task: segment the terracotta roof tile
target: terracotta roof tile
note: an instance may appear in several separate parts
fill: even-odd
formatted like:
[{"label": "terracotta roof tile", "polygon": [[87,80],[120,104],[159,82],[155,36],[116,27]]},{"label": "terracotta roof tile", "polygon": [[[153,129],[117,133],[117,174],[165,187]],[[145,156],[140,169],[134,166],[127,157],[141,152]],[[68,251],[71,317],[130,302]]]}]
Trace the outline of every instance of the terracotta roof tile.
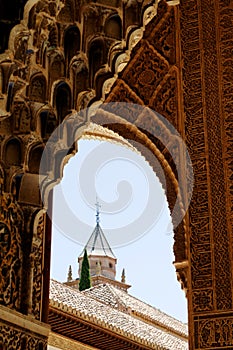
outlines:
[{"label": "terracotta roof tile", "polygon": [[50,283],[50,305],[63,311],[74,315],[85,320],[89,320],[93,323],[129,338],[134,340],[141,344],[149,346],[153,349],[158,349],[158,345],[161,350],[169,349],[180,350],[184,350],[188,349],[188,345],[187,341],[172,333],[164,330],[157,326],[149,324],[125,312],[120,311],[118,308],[106,304],[108,303],[98,301],[96,297],[89,296],[87,291],[83,293],[71,287],[69,287],[57,281],[51,280]]},{"label": "terracotta roof tile", "polygon": [[182,336],[188,336],[188,327],[183,323],[150,305],[136,298],[124,291],[109,284],[102,284],[86,290],[82,292],[86,294],[86,295],[91,296],[100,301],[119,309],[123,308],[132,314],[133,313],[139,316],[144,319],[154,323],[163,327],[164,326],[172,331],[174,331]]}]

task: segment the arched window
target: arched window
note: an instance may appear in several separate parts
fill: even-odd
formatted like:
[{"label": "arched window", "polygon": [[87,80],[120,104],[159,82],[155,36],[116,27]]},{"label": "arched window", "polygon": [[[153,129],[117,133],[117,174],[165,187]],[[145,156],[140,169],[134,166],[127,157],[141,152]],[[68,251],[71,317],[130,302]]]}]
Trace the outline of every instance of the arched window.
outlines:
[{"label": "arched window", "polygon": [[111,16],[106,20],[105,25],[105,32],[106,36],[116,39],[119,39],[119,41],[122,37],[122,27],[121,18],[119,17],[120,16],[116,14]]},{"label": "arched window", "polygon": [[105,57],[105,48],[104,41],[101,39],[96,39],[91,43],[88,55],[89,66],[90,78],[90,83],[91,87],[94,87],[94,81],[95,75],[96,73],[105,62],[107,60]]},{"label": "arched window", "polygon": [[79,52],[80,48],[80,34],[79,30],[76,26],[72,26],[65,32],[64,39],[64,49],[66,66],[67,70],[67,75],[69,71],[69,65],[72,58]]},{"label": "arched window", "polygon": [[71,92],[70,88],[68,84],[64,82],[60,82],[57,86],[55,90],[55,104],[57,112],[58,120],[60,124],[62,122],[64,118],[68,113],[71,108],[71,102],[72,104],[71,97]]}]

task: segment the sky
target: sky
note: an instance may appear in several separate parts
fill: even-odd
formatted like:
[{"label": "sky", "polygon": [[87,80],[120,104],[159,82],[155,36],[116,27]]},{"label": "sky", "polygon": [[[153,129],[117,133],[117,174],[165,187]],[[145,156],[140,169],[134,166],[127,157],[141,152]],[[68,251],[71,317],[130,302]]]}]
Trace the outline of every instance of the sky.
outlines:
[{"label": "sky", "polygon": [[132,285],[128,292],[147,303],[182,321],[187,323],[187,305],[185,296],[176,277],[175,269],[172,263],[174,259],[173,250],[173,235],[171,219],[165,194],[157,177],[149,165],[141,155],[125,147],[107,142],[92,140],[79,140],[78,145],[78,153],[72,157],[64,168],[64,175],[61,183],[54,188],[53,224],[52,244],[51,277],[62,282],[67,280],[68,266],[72,265],[73,278],[78,278],[78,257],[95,227],[96,213],[95,204],[97,200],[100,204],[100,224],[112,248],[117,259],[117,272],[116,279],[120,280],[123,267],[126,273],[126,283]]}]

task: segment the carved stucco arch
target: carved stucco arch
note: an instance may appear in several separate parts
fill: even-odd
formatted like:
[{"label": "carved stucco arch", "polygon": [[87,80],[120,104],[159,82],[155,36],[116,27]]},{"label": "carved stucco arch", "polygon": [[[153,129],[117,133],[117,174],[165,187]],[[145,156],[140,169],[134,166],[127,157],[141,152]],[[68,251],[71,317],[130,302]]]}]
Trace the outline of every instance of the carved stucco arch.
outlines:
[{"label": "carved stucco arch", "polygon": [[[185,185],[180,182],[181,180],[178,176],[173,164],[170,163],[170,158],[166,158],[165,153],[151,140],[149,135],[136,123],[134,124],[124,119],[118,115],[113,114],[100,108],[91,119],[96,123],[106,127],[112,130],[128,141],[130,143],[139,151],[152,168],[159,179],[166,194],[170,212],[172,212],[175,206],[179,207],[178,211],[175,215],[179,214],[182,219],[179,225],[175,229],[175,234],[174,238],[175,242],[174,248],[175,258],[175,262],[180,263],[182,262],[187,268],[187,244],[186,240],[187,230],[185,213],[187,209],[187,197],[187,193],[181,193],[181,189],[180,186]],[[173,134],[163,122],[158,119],[157,121],[159,125],[168,136],[170,143],[176,145],[180,143],[180,140],[178,136]],[[164,172],[167,183],[164,183],[164,179],[154,166],[153,161],[145,150],[149,150],[159,162]],[[186,290],[187,287],[185,282],[183,280],[182,285]],[[146,107],[140,106],[143,110]]]},{"label": "carved stucco arch", "polygon": [[[179,180],[172,166],[158,147],[150,139],[147,134],[142,131],[138,127],[116,115],[113,115],[101,109],[99,109],[93,118],[93,122],[102,127],[103,131],[93,132],[89,132],[88,129],[90,124],[86,123],[81,126],[76,124],[76,113],[66,118],[66,124],[64,124],[63,135],[67,136],[66,130],[68,123],[73,124],[73,138],[74,142],[69,144],[67,142],[66,137],[55,146],[54,150],[53,159],[60,153],[59,164],[55,165],[59,172],[55,171],[54,176],[50,174],[50,178],[41,177],[41,193],[44,204],[44,208],[50,212],[52,208],[49,208],[49,197],[55,185],[61,181],[65,165],[69,162],[69,159],[75,155],[77,151],[76,143],[79,139],[88,135],[88,138],[100,139],[118,143],[127,147],[131,144],[133,148],[139,152],[149,164],[159,179],[167,199],[170,211],[171,213],[176,205],[177,214],[182,217],[180,224],[174,229],[174,243],[175,265],[177,272],[177,276],[182,288],[186,293],[187,289],[186,272],[188,266],[187,259],[187,244],[186,239],[187,235],[187,231],[185,211],[185,207],[180,190]],[[146,150],[157,159],[164,172],[163,174],[158,173],[154,162],[148,157]],[[177,136],[170,133],[171,141],[177,143]],[[98,120],[98,112],[104,120]],[[160,125],[169,133],[166,125]],[[108,134],[113,131],[114,137]],[[164,183],[164,173],[166,179],[166,183]]]}]

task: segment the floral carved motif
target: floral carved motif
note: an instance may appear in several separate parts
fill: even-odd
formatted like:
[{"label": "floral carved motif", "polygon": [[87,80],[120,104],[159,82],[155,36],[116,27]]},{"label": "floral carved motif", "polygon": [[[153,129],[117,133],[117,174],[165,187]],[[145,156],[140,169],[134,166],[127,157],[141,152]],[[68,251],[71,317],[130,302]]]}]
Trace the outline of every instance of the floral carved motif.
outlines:
[{"label": "floral carved motif", "polygon": [[11,194],[5,193],[3,192],[0,196],[1,205],[0,210],[0,257],[1,255],[0,264],[0,303],[11,308],[19,309],[20,305],[21,272],[21,265],[22,261],[21,250],[21,241],[22,219],[22,214],[19,208],[15,203]]},{"label": "floral carved motif", "polygon": [[205,289],[207,290],[194,291],[193,294],[193,307],[195,312],[202,311],[208,311],[212,309],[213,301],[213,290],[211,289]]},{"label": "floral carved motif", "polygon": [[200,335],[196,340],[195,345],[195,349],[210,349],[214,348],[219,349],[231,349],[233,342],[233,335],[232,331],[233,325],[233,319],[225,317],[226,318],[206,319],[202,319],[198,322],[197,320],[195,323],[195,331]]},{"label": "floral carved motif", "polygon": [[13,350],[17,350],[21,349],[26,350],[46,350],[47,348],[47,342],[45,339],[41,339],[34,336],[33,335],[22,332],[9,326],[3,325],[0,324],[0,349],[5,350],[11,349]]},{"label": "floral carved motif", "polygon": [[43,265],[42,267],[43,259],[43,238],[45,231],[45,214],[43,214],[39,217],[38,221],[35,234],[33,235],[32,246],[32,251],[31,256],[33,271],[33,275],[32,298],[32,312],[37,319],[40,319],[41,313],[41,301],[42,279],[42,273]]}]

